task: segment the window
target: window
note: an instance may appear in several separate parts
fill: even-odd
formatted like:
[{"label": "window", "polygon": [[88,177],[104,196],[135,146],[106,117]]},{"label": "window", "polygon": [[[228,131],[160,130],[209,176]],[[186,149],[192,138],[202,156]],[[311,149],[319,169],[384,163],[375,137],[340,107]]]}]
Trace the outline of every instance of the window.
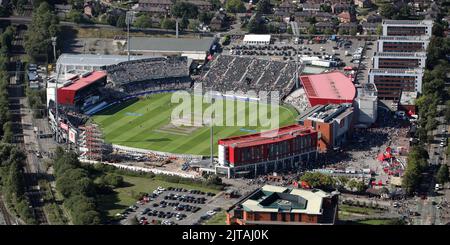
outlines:
[{"label": "window", "polygon": [[271,213],[271,221],[277,221],[277,213]]},{"label": "window", "polygon": [[290,221],[295,221],[295,215],[296,214],[292,213],[290,215]]}]

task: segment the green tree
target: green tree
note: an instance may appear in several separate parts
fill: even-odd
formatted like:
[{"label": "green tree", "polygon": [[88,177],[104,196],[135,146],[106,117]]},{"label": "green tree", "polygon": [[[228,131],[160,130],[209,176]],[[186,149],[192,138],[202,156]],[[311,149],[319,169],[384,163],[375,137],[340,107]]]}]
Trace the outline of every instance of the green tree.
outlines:
[{"label": "green tree", "polygon": [[73,22],[76,23],[83,23],[84,21],[84,17],[82,12],[78,10],[74,9],[72,9],[68,14],[68,19]]},{"label": "green tree", "polygon": [[329,189],[330,189],[334,188],[335,184],[336,184],[334,179],[330,176],[317,172],[306,172],[306,173],[302,175],[300,179],[301,181],[305,181],[309,185],[314,188]]},{"label": "green tree", "polygon": [[310,25],[308,28],[308,34],[315,35],[313,34],[317,34],[317,30],[315,26],[316,25]]},{"label": "green tree", "polygon": [[151,28],[152,26],[152,18],[151,16],[147,14],[143,14],[136,18],[136,19],[133,24],[135,27],[140,28]]},{"label": "green tree", "polygon": [[207,25],[209,25],[210,22],[213,17],[214,14],[209,12],[201,12],[198,16],[198,20],[203,23]]},{"label": "green tree", "polygon": [[199,28],[200,22],[197,20],[191,20],[193,21],[189,21],[188,29],[189,28],[191,30],[197,30],[198,26]]},{"label": "green tree", "polygon": [[52,11],[49,6],[47,2],[42,2],[38,8],[33,11],[32,21],[25,35],[24,42],[24,46],[27,53],[34,61],[39,58],[48,57],[51,53],[51,37],[58,36],[59,30],[59,22],[57,17]]},{"label": "green tree", "polygon": [[248,32],[253,33],[261,34],[262,33],[266,33],[267,31],[266,27],[264,23],[264,22],[259,15],[254,15],[249,21],[247,25]]},{"label": "green tree", "polygon": [[165,18],[161,20],[161,28],[166,29],[175,29],[176,27],[176,21],[172,19],[166,18]]},{"label": "green tree", "polygon": [[270,2],[270,0],[259,0],[257,4],[256,5],[256,9],[257,13],[264,14],[270,14],[272,12],[272,8]]},{"label": "green tree", "polygon": [[439,183],[443,184],[449,181],[449,170],[447,165],[446,164],[442,164],[439,169],[436,176],[436,181]]},{"label": "green tree", "polygon": [[376,34],[380,36],[381,36],[383,32],[383,28],[381,24],[379,24],[376,29]]},{"label": "green tree", "polygon": [[246,11],[246,9],[244,3],[240,0],[228,0],[227,2],[226,0],[225,8],[228,12],[235,13],[242,13]]},{"label": "green tree", "polygon": [[355,28],[351,28],[350,31],[350,35],[355,36],[357,35],[357,29]]},{"label": "green tree", "polygon": [[321,4],[320,7],[320,11],[323,12],[330,12],[328,13],[332,12],[332,9],[330,5],[328,4]]},{"label": "green tree", "polygon": [[184,15],[179,24],[179,28],[182,30],[184,30],[188,28],[189,24],[189,19],[185,16]]},{"label": "green tree", "polygon": [[392,4],[389,4],[388,3],[381,5],[381,7],[379,8],[379,12],[381,16],[388,19],[392,19],[395,14],[396,14],[396,10]]},{"label": "green tree", "polygon": [[126,20],[126,16],[123,14],[119,16],[116,23],[116,27],[123,28],[125,28],[127,25]]},{"label": "green tree", "polygon": [[177,2],[172,6],[171,11],[172,15],[178,18],[182,18],[184,17],[194,19],[196,19],[198,15],[198,7],[195,5],[191,3],[187,2]]}]

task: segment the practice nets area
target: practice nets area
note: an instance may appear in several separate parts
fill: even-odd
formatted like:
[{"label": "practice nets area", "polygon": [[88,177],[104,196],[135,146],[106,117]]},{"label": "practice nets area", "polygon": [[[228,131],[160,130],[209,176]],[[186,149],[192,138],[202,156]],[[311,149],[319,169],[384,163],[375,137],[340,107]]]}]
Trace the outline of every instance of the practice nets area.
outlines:
[{"label": "practice nets area", "polygon": [[[166,93],[153,95],[137,100],[129,101],[108,109],[99,113],[93,117],[94,121],[101,126],[105,140],[109,143],[138,148],[181,154],[209,155],[210,149],[210,128],[207,126],[178,126],[171,123],[171,118],[172,110],[180,104],[171,104],[171,99],[172,93]],[[246,116],[246,126],[214,126],[214,149],[216,153],[217,139],[246,134],[262,130],[272,129],[268,127],[262,127],[258,122],[258,126],[248,126],[249,110],[249,104],[254,102],[235,101],[235,114],[229,115],[225,113],[223,117],[225,123],[227,117],[234,117],[234,122],[237,122],[237,116],[241,117]],[[297,113],[293,108],[279,106],[279,125],[274,126],[284,126],[294,123]],[[209,104],[203,104],[203,112],[211,105]],[[267,107],[267,111],[270,112],[270,106],[265,104],[257,105]],[[192,104],[192,118],[196,117]],[[224,112],[226,112],[225,105],[228,104],[224,102]],[[245,111],[241,109],[240,111],[236,108],[245,108]],[[253,109],[250,113],[256,113]]]}]

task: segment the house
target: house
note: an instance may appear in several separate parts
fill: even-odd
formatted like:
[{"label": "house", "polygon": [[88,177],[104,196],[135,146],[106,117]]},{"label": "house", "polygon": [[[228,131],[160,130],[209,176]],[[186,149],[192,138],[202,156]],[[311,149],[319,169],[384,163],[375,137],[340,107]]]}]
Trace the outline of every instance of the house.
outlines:
[{"label": "house", "polygon": [[323,21],[323,22],[328,21],[330,21],[332,19],[333,15],[331,13],[325,12],[318,12],[314,14],[315,17],[318,22]]},{"label": "house", "polygon": [[372,7],[372,3],[371,0],[354,0],[354,4],[358,6],[360,8],[368,8]]},{"label": "house", "polygon": [[351,30],[358,30],[359,25],[353,22],[349,22],[351,23],[343,23],[339,24],[338,29],[339,27],[339,31],[344,31],[346,33],[350,33]]},{"label": "house", "polygon": [[66,18],[68,13],[72,10],[72,5],[68,4],[55,4],[54,7],[55,7],[55,11],[58,17],[65,18]]},{"label": "house", "polygon": [[332,22],[319,22],[315,24],[316,30],[323,33],[324,32],[328,29],[330,30],[334,30],[335,28],[335,27]]},{"label": "house", "polygon": [[86,2],[84,5],[84,14],[89,17],[93,17],[94,13],[93,7],[91,2]]},{"label": "house", "polygon": [[298,26],[298,29],[299,31],[304,33],[308,31],[306,30],[312,25],[308,22],[299,22],[297,26]]},{"label": "house", "polygon": [[[170,11],[170,10],[174,4],[175,3],[170,0],[140,0],[138,1],[136,9],[142,9],[142,11],[148,10],[152,8],[152,7],[155,8],[164,9],[168,11]],[[212,5],[211,3],[207,1],[197,0],[187,0],[183,2],[187,2],[193,4],[197,6],[199,10],[204,11],[211,11],[212,9]],[[150,11],[145,11],[148,12]]]},{"label": "house", "polygon": [[382,17],[380,15],[376,15],[372,14],[374,15],[369,15],[366,19],[367,22],[372,23],[381,23],[382,21]]},{"label": "house", "polygon": [[349,23],[354,22],[356,21],[356,17],[354,13],[353,14],[347,11],[345,11],[339,14],[338,15],[339,21],[342,23]]},{"label": "house", "polygon": [[303,3],[302,6],[303,11],[307,11],[318,12],[320,11],[320,4],[313,4],[307,3]]},{"label": "house", "polygon": [[377,29],[380,24],[381,23],[373,23],[367,22],[363,22],[361,25],[363,30],[366,35],[375,35]]},{"label": "house", "polygon": [[226,15],[224,12],[217,12],[213,18],[211,19],[210,24],[209,26],[212,31],[221,31],[225,30],[228,26],[227,16]]},{"label": "house", "polygon": [[279,11],[288,12],[286,13],[294,12],[296,9],[297,8],[295,4],[290,0],[285,0],[279,5],[278,9]]},{"label": "house", "polygon": [[343,12],[346,11],[353,11],[354,8],[353,5],[345,3],[337,3],[332,5],[332,11],[334,14],[338,14]]}]

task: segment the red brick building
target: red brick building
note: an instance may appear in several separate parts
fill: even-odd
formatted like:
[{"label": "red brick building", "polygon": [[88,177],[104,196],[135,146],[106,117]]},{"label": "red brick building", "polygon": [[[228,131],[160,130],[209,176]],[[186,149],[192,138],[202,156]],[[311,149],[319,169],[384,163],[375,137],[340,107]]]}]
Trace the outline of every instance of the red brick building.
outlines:
[{"label": "red brick building", "polygon": [[321,153],[344,145],[347,140],[350,136],[354,125],[354,111],[350,104],[330,104],[328,105],[316,105],[308,110],[298,118],[299,124],[306,127],[310,127],[319,132],[318,139],[318,148]]},{"label": "red brick building", "polygon": [[315,189],[311,190],[266,185],[247,196],[227,210],[226,224],[231,225],[278,225],[287,224],[291,225],[314,224],[325,224],[332,225],[337,221],[338,205],[338,195],[326,193],[325,191]]},{"label": "red brick building", "polygon": [[306,164],[310,159],[316,159],[317,149],[317,132],[310,128],[295,124],[277,129],[259,133],[233,137],[218,140],[218,165],[216,165],[216,172],[225,175],[229,178],[237,176],[244,176],[249,175],[253,176],[285,169],[295,169],[302,165]]}]

